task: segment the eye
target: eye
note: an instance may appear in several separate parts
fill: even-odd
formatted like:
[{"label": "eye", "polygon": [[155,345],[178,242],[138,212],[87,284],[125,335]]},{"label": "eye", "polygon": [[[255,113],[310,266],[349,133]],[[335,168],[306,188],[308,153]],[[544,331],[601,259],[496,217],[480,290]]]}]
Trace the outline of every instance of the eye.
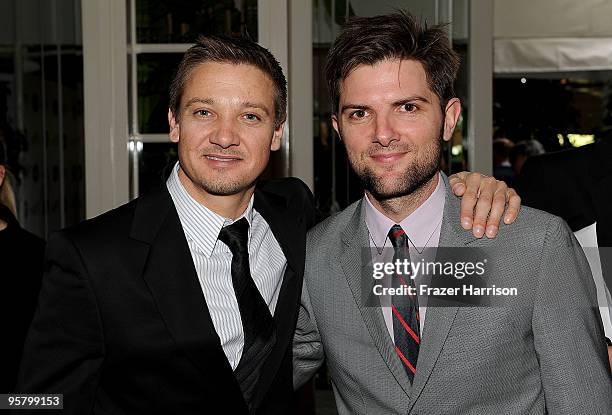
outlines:
[{"label": "eye", "polygon": [[418,109],[417,106],[411,103],[404,103],[406,104],[402,104],[402,110],[406,112],[414,112]]},{"label": "eye", "polygon": [[355,119],[360,119],[364,118],[367,114],[365,110],[361,109],[359,109],[354,111],[349,114],[349,117]]},{"label": "eye", "polygon": [[211,115],[209,111],[204,109],[201,109],[194,112],[195,115],[203,117],[207,117]]},{"label": "eye", "polygon": [[248,113],[243,116],[246,120],[251,121],[259,121],[262,119],[256,114],[252,113]]}]

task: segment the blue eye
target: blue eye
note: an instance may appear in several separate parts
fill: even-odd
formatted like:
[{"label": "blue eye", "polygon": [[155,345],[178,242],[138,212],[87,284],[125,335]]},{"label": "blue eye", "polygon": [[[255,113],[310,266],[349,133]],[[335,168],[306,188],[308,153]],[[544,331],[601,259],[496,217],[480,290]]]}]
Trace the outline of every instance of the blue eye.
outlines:
[{"label": "blue eye", "polygon": [[256,121],[260,120],[260,117],[255,114],[249,113],[247,114],[245,114],[244,117],[245,118],[250,121]]},{"label": "blue eye", "polygon": [[194,115],[203,116],[205,117],[210,115],[210,112],[207,110],[197,110]]}]

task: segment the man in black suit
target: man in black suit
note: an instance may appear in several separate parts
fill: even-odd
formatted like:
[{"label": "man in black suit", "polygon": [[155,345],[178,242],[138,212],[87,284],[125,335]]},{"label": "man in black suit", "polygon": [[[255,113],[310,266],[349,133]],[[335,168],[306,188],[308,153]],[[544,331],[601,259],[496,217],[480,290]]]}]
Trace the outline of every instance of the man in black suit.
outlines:
[{"label": "man in black suit", "polygon": [[[305,235],[314,220],[313,198],[306,186],[295,178],[254,185],[267,164],[270,151],[279,149],[286,112],[286,84],[281,68],[269,51],[248,40],[207,36],[186,53],[172,85],[169,118],[171,139],[178,143],[180,166],[175,166],[166,185],[130,203],[51,237],[47,254],[47,266],[38,309],[27,339],[18,392],[64,393],[65,414],[103,413],[124,414],[282,413],[289,406],[292,395],[291,339],[294,331],[303,270]],[[233,264],[232,242],[215,242],[223,225],[245,223],[248,254],[258,288],[237,280],[233,276],[243,264]],[[213,229],[214,250],[208,252],[199,237]],[[227,277],[218,284],[213,278],[224,271]],[[189,223],[190,215],[198,219]]]},{"label": "man in black suit", "polygon": [[[521,172],[519,184],[520,192],[525,204],[557,215],[566,220],[572,230],[576,232],[595,224],[597,244],[600,248],[600,257],[604,280],[609,290],[612,289],[612,216],[609,209],[612,204],[612,137],[608,137],[595,143],[574,149],[551,153],[529,158],[525,163]],[[609,345],[608,350],[612,367],[612,348],[608,338]]]},{"label": "man in black suit", "polygon": [[[178,144],[179,161],[164,186],[130,203],[51,237],[39,306],[26,343],[17,392],[64,393],[64,414],[182,414],[229,413],[290,414],[292,387],[292,337],[295,328],[303,273],[306,230],[314,223],[313,197],[303,182],[292,178],[257,184],[257,178],[265,168],[271,151],[279,149],[286,115],[286,83],[279,64],[267,50],[248,40],[212,36],[202,38],[185,54],[171,87],[169,117],[170,139]],[[506,185],[483,180],[484,203],[475,208],[479,215],[488,211],[494,199],[496,225],[502,215]],[[467,181],[468,195],[477,192],[480,174]],[[518,197],[511,202],[514,217]]]}]

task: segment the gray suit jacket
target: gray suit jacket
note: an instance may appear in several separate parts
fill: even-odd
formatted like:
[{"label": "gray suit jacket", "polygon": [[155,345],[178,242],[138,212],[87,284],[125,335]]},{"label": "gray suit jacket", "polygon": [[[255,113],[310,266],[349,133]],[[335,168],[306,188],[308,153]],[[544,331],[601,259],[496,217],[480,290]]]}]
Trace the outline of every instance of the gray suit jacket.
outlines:
[{"label": "gray suit jacket", "polygon": [[459,200],[453,196],[444,175],[447,191],[439,247],[484,247],[491,256],[493,281],[497,286],[517,287],[520,296],[502,306],[436,307],[430,304],[427,310],[415,379],[412,386],[394,349],[380,308],[367,306],[362,295],[362,247],[369,247],[362,200],[357,202],[317,226],[309,233],[302,302],[294,344],[294,381],[298,386],[310,378],[326,356],[339,414],[612,414],[612,383],[599,313],[596,307],[595,289],[589,267],[582,251],[565,223],[560,218],[524,206],[515,224],[502,227],[496,239],[477,239],[459,226]]}]

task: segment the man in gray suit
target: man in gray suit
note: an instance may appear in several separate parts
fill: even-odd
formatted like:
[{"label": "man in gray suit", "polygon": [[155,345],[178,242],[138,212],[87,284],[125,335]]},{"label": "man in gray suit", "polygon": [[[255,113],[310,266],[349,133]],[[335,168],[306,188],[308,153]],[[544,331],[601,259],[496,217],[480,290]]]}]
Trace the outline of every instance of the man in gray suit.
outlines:
[{"label": "man in gray suit", "polygon": [[[462,107],[452,88],[459,62],[442,27],[423,28],[410,14],[397,12],[390,15],[350,20],[329,52],[326,73],[333,106],[332,123],[346,147],[350,163],[365,188],[365,197],[311,230],[308,237],[304,288],[294,347],[294,381],[297,387],[308,379],[326,357],[339,413],[344,414],[612,414],[612,383],[592,276],[582,251],[563,220],[535,209],[523,208],[513,226],[501,226],[496,239],[478,239],[465,232],[455,220],[460,209],[446,176],[439,171],[442,140],[450,140]],[[428,249],[444,247],[478,248],[489,256],[485,285],[516,289],[517,295],[499,299],[488,297],[494,306],[446,304],[438,298],[415,295],[380,297],[372,305],[371,262],[426,259]],[[409,284],[393,275],[386,288],[414,287],[418,281],[407,278]]]}]

